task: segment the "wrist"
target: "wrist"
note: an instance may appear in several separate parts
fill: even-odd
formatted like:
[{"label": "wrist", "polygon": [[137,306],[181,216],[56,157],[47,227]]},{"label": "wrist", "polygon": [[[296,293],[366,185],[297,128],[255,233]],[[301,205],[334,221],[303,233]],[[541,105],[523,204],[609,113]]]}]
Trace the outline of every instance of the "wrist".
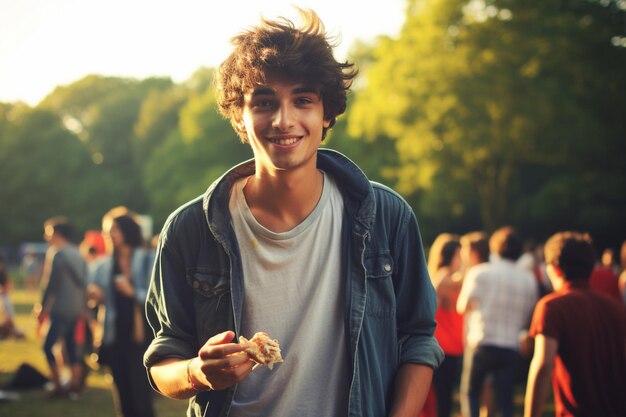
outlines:
[{"label": "wrist", "polygon": [[193,391],[200,392],[213,390],[211,386],[206,386],[200,383],[193,375],[191,369],[192,361],[197,358],[192,358],[187,361],[186,368],[187,381],[190,387]]}]

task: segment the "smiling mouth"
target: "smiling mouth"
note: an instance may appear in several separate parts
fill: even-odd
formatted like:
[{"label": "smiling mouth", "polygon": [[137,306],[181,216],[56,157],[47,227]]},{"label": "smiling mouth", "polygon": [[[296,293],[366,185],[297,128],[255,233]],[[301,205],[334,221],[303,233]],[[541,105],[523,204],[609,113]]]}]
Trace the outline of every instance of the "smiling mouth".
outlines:
[{"label": "smiling mouth", "polygon": [[291,137],[287,138],[268,138],[269,141],[274,144],[281,146],[287,146],[292,145],[299,141],[301,139],[298,137]]}]

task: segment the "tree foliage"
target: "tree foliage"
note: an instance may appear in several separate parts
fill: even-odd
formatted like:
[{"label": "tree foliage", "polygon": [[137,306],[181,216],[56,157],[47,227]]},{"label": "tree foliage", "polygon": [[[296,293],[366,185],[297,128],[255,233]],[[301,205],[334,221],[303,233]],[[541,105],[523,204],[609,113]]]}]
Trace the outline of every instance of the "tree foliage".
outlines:
[{"label": "tree foliage", "polygon": [[2,105],[0,124],[0,176],[2,183],[0,190],[0,217],[0,234],[4,241],[16,241],[20,238],[39,239],[42,234],[42,223],[46,218],[63,214],[77,217],[79,226],[85,226],[83,211],[92,208],[90,201],[95,193],[81,187],[82,178],[91,163],[88,152],[77,137],[65,128],[57,114],[44,110],[27,108],[20,106]]},{"label": "tree foliage", "polygon": [[[580,1],[440,0],[417,0],[409,2],[406,21],[398,39],[382,38],[373,51],[374,58],[366,73],[366,84],[355,100],[349,121],[349,134],[374,140],[381,135],[393,139],[400,163],[391,173],[400,191],[419,200],[420,209],[439,225],[447,222],[454,227],[461,218],[466,226],[491,229],[508,222],[522,226],[530,232],[537,232],[554,220],[561,226],[601,229],[603,219],[570,210],[567,224],[558,220],[564,216],[545,204],[547,198],[558,196],[573,203],[598,205],[601,200],[626,203],[623,197],[616,198],[597,181],[608,177],[607,166],[614,183],[623,183],[626,173],[619,160],[625,147],[626,129],[624,122],[626,81],[626,49],[613,46],[612,39],[623,31],[624,11],[614,2]],[[619,209],[614,208],[611,215],[616,218]],[[587,209],[599,215],[602,210]],[[480,212],[478,221],[470,218]],[[622,233],[626,226],[621,219]]]},{"label": "tree foliage", "polygon": [[[587,230],[603,244],[616,244],[626,237],[626,219],[620,214],[626,203],[626,167],[621,161],[626,150],[626,49],[624,0],[407,0],[406,19],[398,38],[382,37],[369,44],[358,42],[351,51],[361,74],[355,81],[347,112],[340,118],[324,144],[349,155],[371,179],[388,183],[404,195],[417,211],[425,241],[431,241],[436,233],[491,229],[506,223],[516,224],[529,237],[541,238],[556,230],[570,228]],[[121,204],[153,217],[157,231],[173,209],[205,191],[209,184],[231,166],[252,156],[249,146],[241,143],[228,122],[217,113],[212,68],[201,68],[186,81],[177,85],[168,78],[133,79],[92,75],[56,89],[35,108],[18,103],[0,104],[0,244],[15,244],[25,240],[40,240],[42,220],[53,215],[68,214],[80,229],[98,228],[100,218],[109,208]]]}]

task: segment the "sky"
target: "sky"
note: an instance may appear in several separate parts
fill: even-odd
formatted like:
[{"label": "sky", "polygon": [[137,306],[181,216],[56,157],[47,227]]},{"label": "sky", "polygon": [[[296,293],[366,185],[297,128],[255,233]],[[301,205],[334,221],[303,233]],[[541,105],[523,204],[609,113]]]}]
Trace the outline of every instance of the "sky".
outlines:
[{"label": "sky", "polygon": [[314,9],[323,21],[328,32],[341,36],[341,42],[335,54],[338,59],[344,59],[351,45],[357,40],[369,41],[380,35],[397,36],[404,20],[405,0],[235,0],[0,0],[0,102],[22,101],[34,106],[59,85],[67,85],[89,74],[141,78],[153,76],[168,76],[178,83],[187,79],[201,66],[216,67],[230,52],[230,38],[237,33],[259,22],[261,16],[272,18],[282,15],[297,21],[295,6]]}]

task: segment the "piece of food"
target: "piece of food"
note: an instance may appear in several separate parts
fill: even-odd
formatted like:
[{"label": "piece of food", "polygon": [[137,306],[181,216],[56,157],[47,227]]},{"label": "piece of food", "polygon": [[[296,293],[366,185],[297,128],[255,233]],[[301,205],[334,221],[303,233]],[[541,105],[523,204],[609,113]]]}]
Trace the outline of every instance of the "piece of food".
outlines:
[{"label": "piece of food", "polygon": [[268,334],[264,332],[258,332],[249,340],[242,336],[239,337],[239,341],[253,361],[260,365],[267,365],[269,369],[273,369],[273,364],[283,362],[278,340],[270,338]]}]

